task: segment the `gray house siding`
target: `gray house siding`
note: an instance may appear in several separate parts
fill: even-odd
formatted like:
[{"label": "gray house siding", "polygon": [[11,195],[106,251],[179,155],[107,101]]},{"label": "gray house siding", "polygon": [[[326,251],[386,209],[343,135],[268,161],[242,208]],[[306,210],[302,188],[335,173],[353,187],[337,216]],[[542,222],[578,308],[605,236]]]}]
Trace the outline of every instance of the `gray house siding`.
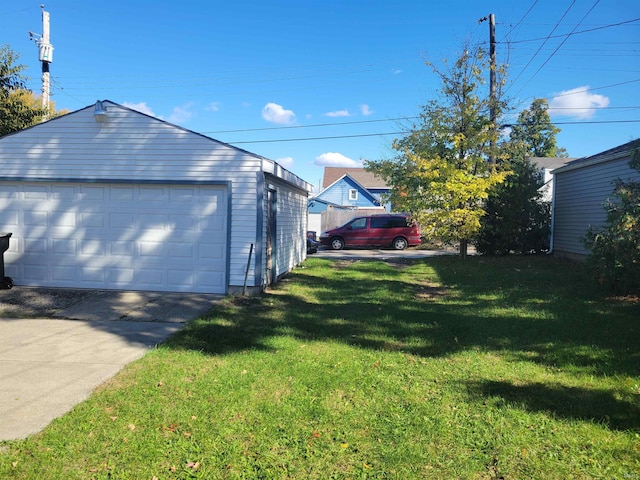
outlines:
[{"label": "gray house siding", "polygon": [[605,202],[612,197],[614,179],[620,178],[626,180],[638,178],[638,173],[628,166],[634,142],[592,156],[577,160],[554,171],[553,220],[553,231],[552,244],[554,255],[580,258],[590,253],[583,245],[582,240],[590,226],[602,227],[606,221]]}]

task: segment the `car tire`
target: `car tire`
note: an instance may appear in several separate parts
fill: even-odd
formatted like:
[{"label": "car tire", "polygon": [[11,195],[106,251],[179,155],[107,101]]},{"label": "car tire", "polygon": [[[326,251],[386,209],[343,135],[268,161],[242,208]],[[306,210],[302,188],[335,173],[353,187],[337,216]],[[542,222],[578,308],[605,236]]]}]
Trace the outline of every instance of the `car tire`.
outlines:
[{"label": "car tire", "polygon": [[396,250],[403,250],[408,247],[408,243],[406,239],[402,237],[399,237],[395,238],[392,244],[393,248]]},{"label": "car tire", "polygon": [[340,250],[344,248],[344,240],[338,237],[335,237],[330,240],[330,245],[333,250]]}]

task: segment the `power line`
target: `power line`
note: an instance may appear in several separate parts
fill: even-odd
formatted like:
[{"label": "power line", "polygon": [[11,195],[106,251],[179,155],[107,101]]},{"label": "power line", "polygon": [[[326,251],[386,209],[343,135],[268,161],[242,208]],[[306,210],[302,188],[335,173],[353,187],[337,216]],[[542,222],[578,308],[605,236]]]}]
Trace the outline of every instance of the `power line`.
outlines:
[{"label": "power line", "polygon": [[505,38],[509,36],[523,21],[529,14],[537,4],[539,0],[535,0],[532,5],[531,5],[527,11],[513,27],[511,27],[511,28],[507,34],[505,34]]},{"label": "power line", "polygon": [[418,116],[411,116],[409,117],[401,117],[386,119],[370,120],[343,122],[327,123],[304,125],[300,125],[276,127],[267,127],[252,129],[223,130],[204,132],[201,133],[240,133],[256,131],[270,131],[274,130],[297,129],[303,128],[328,127],[359,124],[376,123],[394,121],[403,121],[421,118]]},{"label": "power line", "polygon": [[589,10],[580,20],[573,29],[562,41],[556,48],[539,67],[526,83],[518,91],[515,95],[517,97],[520,92],[524,89],[551,59],[559,50],[575,31],[580,25],[594,9],[596,7],[600,0],[596,0],[595,2]]},{"label": "power line", "polygon": [[[619,26],[640,21],[640,18],[636,18],[629,20],[597,27],[580,31],[572,33],[576,35]],[[536,42],[541,40],[550,39],[561,38],[572,34],[561,34],[553,36],[544,37],[514,41],[497,42],[500,43],[515,44],[532,42]]]},{"label": "power line", "polygon": [[[413,133],[410,131],[396,131],[398,132],[393,132],[366,134],[362,134],[335,136],[312,137],[279,139],[261,140],[253,140],[230,142],[225,142],[233,145],[263,143],[289,142],[306,141],[333,140],[336,139],[355,138],[372,137],[376,136],[403,135]],[[554,125],[570,125],[593,124],[608,124],[631,123],[640,123],[640,119],[635,119],[631,120],[620,120],[598,121],[579,121],[553,122]],[[505,124],[504,127],[511,127],[523,124]]]},{"label": "power line", "polygon": [[[512,83],[512,85],[515,84],[522,75],[533,61],[540,51],[551,37],[554,31],[555,31],[574,5],[577,0],[573,0],[562,16],[555,25],[552,30],[547,37],[543,39],[543,43],[541,44],[528,62],[525,66],[520,72]],[[510,89],[507,88],[504,93],[505,93]]]}]

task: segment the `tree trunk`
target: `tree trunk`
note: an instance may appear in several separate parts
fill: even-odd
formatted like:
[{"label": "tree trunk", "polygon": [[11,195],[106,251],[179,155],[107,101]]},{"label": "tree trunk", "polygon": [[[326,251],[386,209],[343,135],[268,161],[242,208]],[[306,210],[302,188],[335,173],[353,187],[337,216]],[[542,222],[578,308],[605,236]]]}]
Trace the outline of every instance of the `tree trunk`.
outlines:
[{"label": "tree trunk", "polygon": [[464,239],[460,240],[459,252],[460,258],[465,259],[466,259],[467,255],[467,251],[468,241],[467,239]]}]

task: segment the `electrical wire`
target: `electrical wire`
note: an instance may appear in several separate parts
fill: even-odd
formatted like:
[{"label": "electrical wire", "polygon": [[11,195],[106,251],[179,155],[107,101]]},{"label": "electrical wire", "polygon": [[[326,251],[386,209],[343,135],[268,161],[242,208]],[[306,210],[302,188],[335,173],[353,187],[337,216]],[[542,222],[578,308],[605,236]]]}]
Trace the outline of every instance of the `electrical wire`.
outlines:
[{"label": "electrical wire", "polygon": [[596,0],[592,7],[588,11],[580,20],[574,27],[572,31],[566,36],[556,48],[538,68],[525,84],[518,91],[515,95],[517,97],[522,90],[527,86],[544,67],[574,33],[575,31],[589,15],[595,8],[598,4],[600,0]]},{"label": "electrical wire", "polygon": [[[412,133],[411,131],[398,131],[396,132],[392,132],[368,134],[362,134],[335,136],[311,137],[261,140],[251,140],[231,142],[225,142],[234,145],[264,143],[295,142],[300,141],[314,141],[353,138],[373,137],[376,136],[404,135]],[[640,123],[640,119],[633,119],[629,120],[619,120],[597,121],[579,121],[553,122],[554,125],[570,125],[593,124],[608,124],[631,123]],[[511,127],[519,125],[521,124],[505,124],[504,127]]]},{"label": "electrical wire", "polygon": [[[560,19],[556,23],[551,32],[550,32],[525,66],[520,72],[512,83],[511,85],[515,84],[533,61],[540,51],[551,37],[562,21],[566,16],[575,4],[576,0],[573,0]],[[504,93],[506,94],[510,88],[509,86]]]},{"label": "electrical wire", "polygon": [[[572,33],[573,35],[577,35],[585,33],[589,33],[595,31],[610,28],[632,23],[639,22],[640,18],[637,18],[629,20],[620,22],[596,27]],[[551,36],[515,41],[499,42],[497,43],[507,43],[511,45],[516,44],[532,42],[536,42],[541,40],[550,39],[561,38],[570,34],[563,34],[559,35]]]},{"label": "electrical wire", "polygon": [[504,37],[506,38],[520,25],[533,9],[537,4],[539,0],[535,0],[532,5],[531,5],[527,11],[514,26],[512,26],[510,30],[506,33]]}]

